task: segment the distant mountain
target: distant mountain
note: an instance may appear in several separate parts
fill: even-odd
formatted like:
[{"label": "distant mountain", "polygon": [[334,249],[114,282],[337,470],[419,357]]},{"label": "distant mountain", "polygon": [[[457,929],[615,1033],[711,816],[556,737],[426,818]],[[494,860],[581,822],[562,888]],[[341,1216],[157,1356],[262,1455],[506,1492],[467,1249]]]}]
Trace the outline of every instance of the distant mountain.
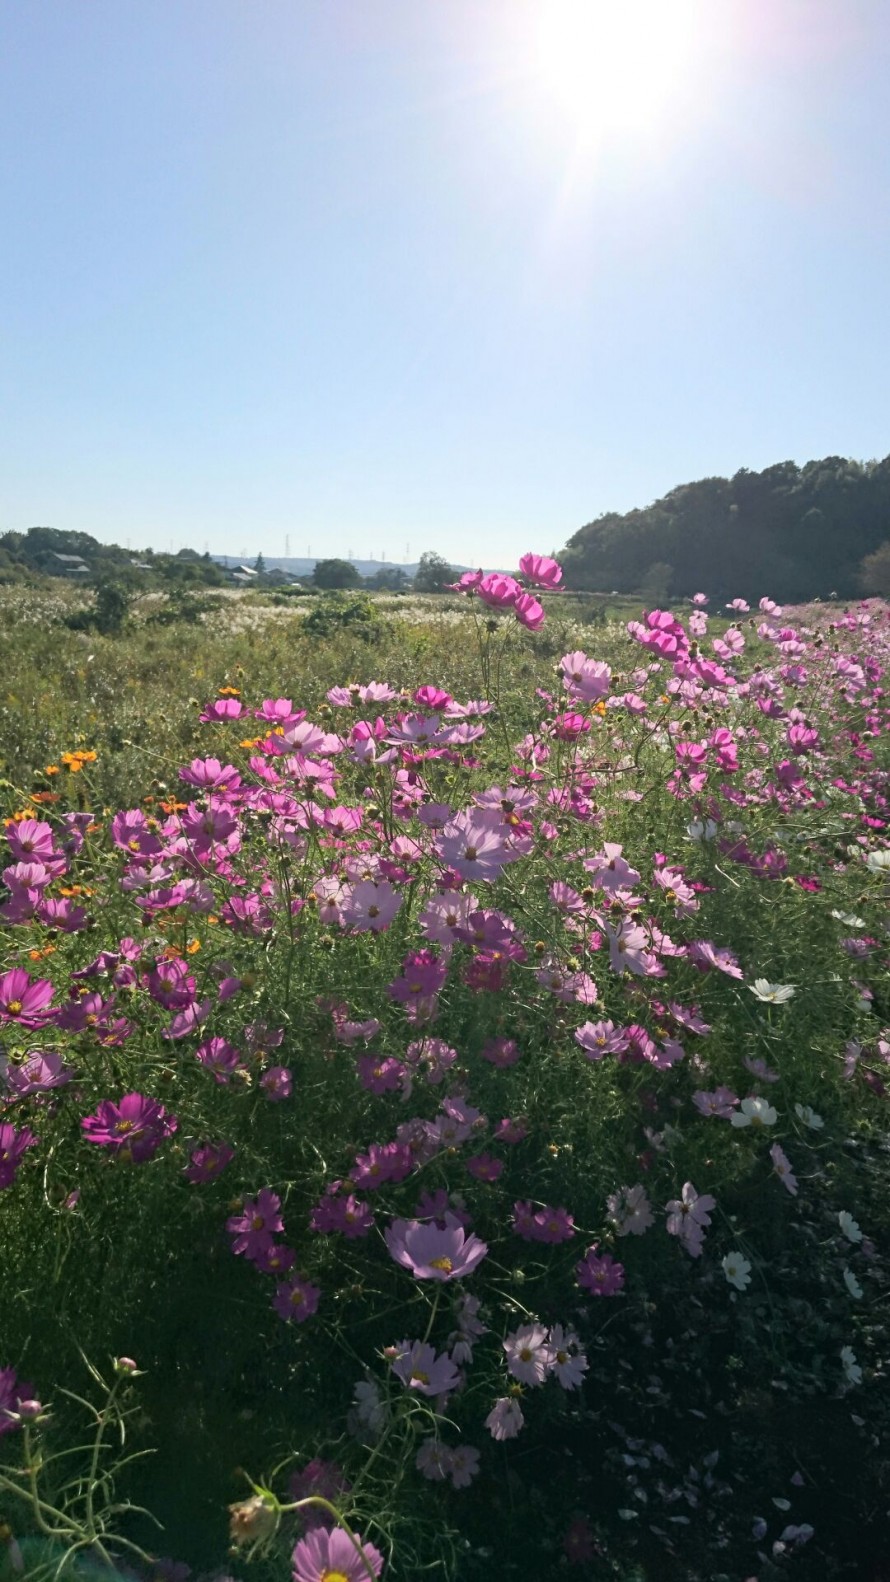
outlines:
[{"label": "distant mountain", "polygon": [[713,477],[682,485],[643,509],[602,515],[573,534],[561,556],[567,587],[640,594],[652,605],[701,590],[724,601],[739,596],[750,600],[766,594],[785,603],[830,595],[852,599],[867,589],[868,576],[862,562],[890,542],[890,459],[862,462],[833,456],[798,466],[789,460],[758,472],[742,469],[731,478]]},{"label": "distant mountain", "polygon": [[[317,561],[327,557],[281,557],[263,554],[266,570],[279,569],[293,573],[296,577],[311,578]],[[400,570],[412,581],[417,573],[419,563],[396,563],[387,561],[358,559],[353,558],[349,563],[353,565],[362,577],[372,577],[382,570],[389,571]],[[223,568],[233,568],[241,564],[253,566],[256,557],[252,555],[247,557],[212,555],[212,559]],[[457,575],[470,568],[449,562]]]}]

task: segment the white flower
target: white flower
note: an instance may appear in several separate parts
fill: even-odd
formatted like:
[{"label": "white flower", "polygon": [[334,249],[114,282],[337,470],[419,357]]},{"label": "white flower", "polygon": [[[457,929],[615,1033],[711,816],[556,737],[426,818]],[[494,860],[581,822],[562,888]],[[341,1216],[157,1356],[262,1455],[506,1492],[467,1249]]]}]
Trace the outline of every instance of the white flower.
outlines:
[{"label": "white flower", "polygon": [[687,835],[693,842],[713,841],[717,834],[718,826],[712,819],[694,820],[687,825]]},{"label": "white flower", "polygon": [[796,1103],[794,1107],[798,1117],[804,1125],[813,1130],[821,1130],[824,1126],[824,1121],[822,1117],[809,1106]]},{"label": "white flower", "polygon": [[857,928],[865,926],[865,920],[851,912],[844,912],[837,910],[832,910],[831,917],[848,927],[853,927]]},{"label": "white flower", "polygon": [[762,1002],[777,1004],[783,1004],[790,1000],[795,994],[795,989],[793,985],[770,984],[768,980],[759,977],[749,987],[750,991]]},{"label": "white flower", "polygon": [[862,1241],[863,1235],[859,1225],[847,1211],[840,1211],[837,1216],[839,1226],[844,1236],[852,1243],[858,1243]]},{"label": "white flower", "polygon": [[763,1097],[750,1097],[743,1100],[738,1110],[733,1111],[730,1117],[731,1125],[738,1128],[750,1126],[771,1126],[775,1124],[777,1119],[777,1112]]},{"label": "white flower", "polygon": [[854,1386],[862,1382],[862,1368],[856,1361],[855,1354],[850,1346],[844,1346],[840,1354],[841,1361],[847,1381]]},{"label": "white flower", "polygon": [[850,1295],[856,1300],[860,1300],[864,1294],[861,1286],[855,1276],[850,1269],[845,1268],[843,1272],[843,1276],[845,1284]]},{"label": "white flower", "polygon": [[750,1270],[752,1265],[739,1252],[731,1252],[722,1259],[722,1267],[727,1281],[739,1290],[744,1290],[751,1282]]},{"label": "white flower", "polygon": [[886,876],[890,876],[890,847],[881,850],[870,852],[866,858],[866,866],[871,874]]}]

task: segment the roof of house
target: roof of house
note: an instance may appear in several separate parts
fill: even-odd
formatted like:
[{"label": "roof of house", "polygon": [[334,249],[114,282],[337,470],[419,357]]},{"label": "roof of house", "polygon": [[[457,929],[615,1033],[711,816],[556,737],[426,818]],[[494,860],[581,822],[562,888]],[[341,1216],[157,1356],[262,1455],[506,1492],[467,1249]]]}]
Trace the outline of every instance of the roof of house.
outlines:
[{"label": "roof of house", "polygon": [[85,564],[82,556],[64,554],[56,552],[51,552],[52,556],[61,562],[75,566],[81,566]]}]

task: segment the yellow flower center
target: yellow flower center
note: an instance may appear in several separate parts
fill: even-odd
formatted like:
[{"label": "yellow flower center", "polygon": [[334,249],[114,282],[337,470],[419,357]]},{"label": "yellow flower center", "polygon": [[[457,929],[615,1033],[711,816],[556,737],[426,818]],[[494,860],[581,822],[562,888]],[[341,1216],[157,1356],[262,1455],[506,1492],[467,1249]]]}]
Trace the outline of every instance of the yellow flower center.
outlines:
[{"label": "yellow flower center", "polygon": [[425,1385],[429,1385],[429,1376],[427,1373],[420,1371],[414,1371],[411,1375],[411,1382]]},{"label": "yellow flower center", "polygon": [[451,1259],[447,1256],[443,1256],[430,1261],[430,1267],[449,1273],[453,1271],[453,1264]]},{"label": "yellow flower center", "polygon": [[20,1014],[23,1008],[23,1002],[19,1000],[11,1000],[8,1005],[8,1013],[14,1016]]},{"label": "yellow flower center", "polygon": [[347,1575],[341,1571],[337,1571],[326,1569],[321,1573],[320,1582],[349,1582]]}]

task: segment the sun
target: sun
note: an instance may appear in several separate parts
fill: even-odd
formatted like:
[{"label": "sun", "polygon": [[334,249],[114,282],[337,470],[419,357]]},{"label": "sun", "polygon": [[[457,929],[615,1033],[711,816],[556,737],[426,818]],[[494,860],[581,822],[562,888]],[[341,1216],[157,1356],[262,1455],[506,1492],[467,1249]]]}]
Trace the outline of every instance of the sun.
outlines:
[{"label": "sun", "polygon": [[542,90],[580,139],[596,140],[610,130],[635,131],[658,128],[687,95],[694,77],[701,11],[700,0],[544,0],[536,13],[533,43],[534,69]]}]

